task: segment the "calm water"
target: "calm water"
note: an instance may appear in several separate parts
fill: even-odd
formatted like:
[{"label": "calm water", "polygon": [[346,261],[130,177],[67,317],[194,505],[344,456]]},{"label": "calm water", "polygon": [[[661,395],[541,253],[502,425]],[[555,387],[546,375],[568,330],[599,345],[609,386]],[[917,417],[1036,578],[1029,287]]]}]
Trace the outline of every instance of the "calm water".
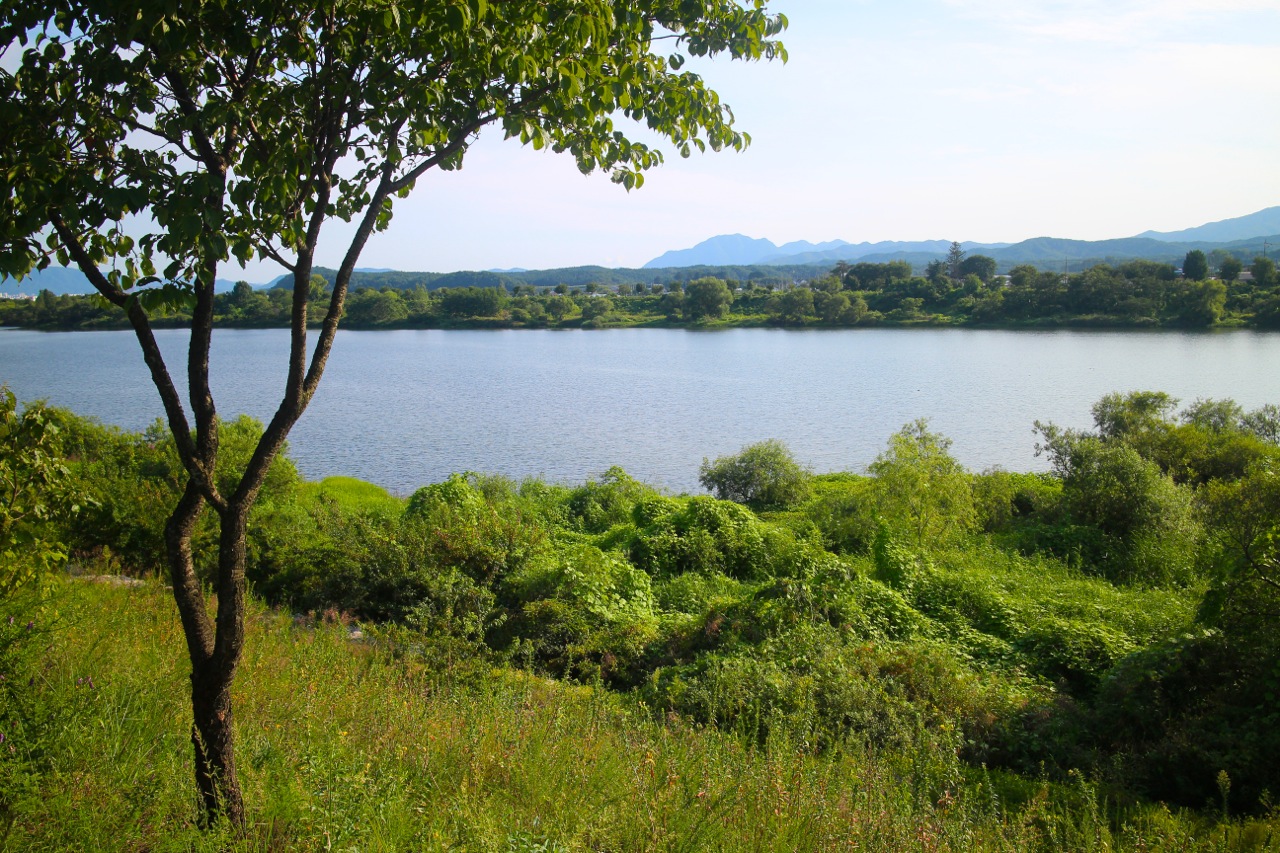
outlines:
[{"label": "calm water", "polygon": [[[455,471],[474,470],[576,483],[619,464],[636,478],[674,490],[696,490],[698,463],[768,437],[784,440],[801,460],[818,471],[863,469],[883,448],[889,435],[914,418],[930,417],[932,428],[954,439],[954,454],[972,469],[1036,470],[1045,464],[1034,456],[1034,419],[1087,428],[1091,404],[1107,392],[1158,388],[1189,402],[1196,397],[1232,397],[1247,408],[1280,401],[1280,334],[1237,332],[1216,334],[919,330],[743,330],[714,332],[676,330],[548,331],[409,331],[340,333],[321,390],[291,437],[292,455],[308,478],[346,473],[406,493]],[[45,333],[0,329],[0,378],[23,400],[39,398],[132,430],[143,428],[162,413],[131,332]],[[223,417],[242,412],[267,420],[282,390],[287,334],[282,330],[221,330],[215,335],[213,386]],[[157,332],[175,374],[181,374],[185,332]]]}]

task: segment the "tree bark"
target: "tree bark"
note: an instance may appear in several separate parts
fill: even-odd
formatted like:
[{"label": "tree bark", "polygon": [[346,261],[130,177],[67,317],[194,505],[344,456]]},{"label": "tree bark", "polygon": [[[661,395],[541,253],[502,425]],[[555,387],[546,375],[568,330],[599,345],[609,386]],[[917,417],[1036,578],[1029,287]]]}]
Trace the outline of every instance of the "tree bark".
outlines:
[{"label": "tree bark", "polygon": [[[224,819],[235,828],[242,829],[246,821],[234,761],[234,737],[231,689],[241,644],[230,650],[220,652],[216,628],[210,617],[201,582],[195,572],[192,559],[191,538],[205,503],[196,484],[190,480],[185,491],[168,520],[165,531],[166,547],[173,592],[183,626],[191,665],[192,740],[196,783],[202,805],[201,823],[209,827]],[[220,543],[220,562],[240,560],[240,577],[243,586],[244,522],[247,511],[232,514],[231,525],[223,524],[223,539]],[[220,597],[218,611],[221,619],[228,610]],[[243,616],[238,619],[242,640]],[[228,536],[233,547],[226,548]],[[239,547],[233,546],[238,534]]]},{"label": "tree bark", "polygon": [[191,736],[195,760],[195,777],[203,808],[203,820],[206,826],[212,826],[224,818],[234,829],[241,830],[245,827],[245,812],[234,761],[234,736],[231,691],[233,673],[212,663],[198,671],[193,665],[192,680],[192,699],[193,723]]}]

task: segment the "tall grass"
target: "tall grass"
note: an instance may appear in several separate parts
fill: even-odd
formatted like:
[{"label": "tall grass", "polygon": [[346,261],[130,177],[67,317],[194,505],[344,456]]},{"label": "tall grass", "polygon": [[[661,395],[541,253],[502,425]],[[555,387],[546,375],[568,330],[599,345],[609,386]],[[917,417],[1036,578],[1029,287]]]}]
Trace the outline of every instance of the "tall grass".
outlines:
[{"label": "tall grass", "polygon": [[1280,850],[1280,823],[1274,816],[1241,823],[1107,800],[1084,778],[1065,786],[966,769],[947,749],[881,754],[853,744],[816,756],[782,727],[765,746],[655,715],[617,695],[472,663],[446,670],[416,654],[401,635],[354,643],[340,624],[307,625],[255,604],[236,694],[238,759],[251,821],[243,838],[199,831],[190,756],[187,669],[182,635],[168,593],[156,586],[128,589],[79,582],[61,584],[47,603],[13,599],[0,605],[0,685],[0,848],[7,850],[323,850],[614,851],[1055,850]]}]

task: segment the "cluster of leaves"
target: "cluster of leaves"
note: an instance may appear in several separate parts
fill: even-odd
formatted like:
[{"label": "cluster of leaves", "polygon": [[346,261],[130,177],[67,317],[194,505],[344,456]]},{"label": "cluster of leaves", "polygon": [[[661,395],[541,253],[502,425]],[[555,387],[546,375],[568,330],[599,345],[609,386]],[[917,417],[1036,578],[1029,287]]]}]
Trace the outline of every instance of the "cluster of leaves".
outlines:
[{"label": "cluster of leaves", "polygon": [[52,522],[57,518],[75,518],[85,499],[77,489],[64,462],[60,431],[52,412],[40,404],[29,405],[19,411],[15,395],[5,386],[0,385],[0,597],[5,597],[66,561],[66,550]]},{"label": "cluster of leaves", "polygon": [[[632,693],[649,705],[760,740],[784,730],[817,750],[856,742],[895,750],[945,749],[977,762],[1037,774],[1088,770],[1135,791],[1200,807],[1218,790],[1220,771],[1230,776],[1233,807],[1255,808],[1274,777],[1280,750],[1271,710],[1280,656],[1271,626],[1280,614],[1276,412],[1269,406],[1247,414],[1229,401],[1198,401],[1175,415],[1176,402],[1160,394],[1109,395],[1095,406],[1095,433],[1040,427],[1053,470],[1044,474],[968,473],[948,454],[949,442],[921,421],[905,425],[865,474],[812,475],[800,468],[783,445],[768,441],[703,466],[715,496],[665,496],[616,469],[575,488],[464,473],[421,489],[405,500],[351,479],[302,484],[287,465],[276,471],[250,524],[248,574],[260,595],[294,609],[407,627],[407,648],[456,666],[507,664]],[[101,504],[64,535],[83,560],[97,554],[133,570],[158,565],[159,535],[148,505],[172,499],[177,458],[159,435],[131,436],[60,414],[73,477]],[[252,421],[222,427],[228,458],[257,433]]]}]

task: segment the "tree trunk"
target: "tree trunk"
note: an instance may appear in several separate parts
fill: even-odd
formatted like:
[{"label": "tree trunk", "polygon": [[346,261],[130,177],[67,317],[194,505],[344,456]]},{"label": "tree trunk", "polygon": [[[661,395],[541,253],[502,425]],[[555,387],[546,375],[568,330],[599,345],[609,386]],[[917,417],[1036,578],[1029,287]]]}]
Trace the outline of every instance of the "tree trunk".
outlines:
[{"label": "tree trunk", "polygon": [[221,523],[217,585],[218,599],[217,622],[210,618],[202,586],[192,563],[191,538],[204,505],[198,486],[190,482],[166,524],[166,545],[174,597],[182,620],[191,664],[192,738],[195,778],[202,805],[202,825],[212,826],[225,819],[234,829],[244,829],[245,814],[234,761],[234,736],[231,689],[243,645],[245,537],[249,505],[234,502],[219,514]]},{"label": "tree trunk", "polygon": [[242,829],[245,824],[243,801],[235,769],[233,720],[231,696],[232,678],[224,674],[221,667],[210,665],[206,673],[192,672],[192,692],[193,724],[191,736],[195,760],[195,776],[203,807],[203,823],[210,827],[223,818],[234,828]]}]

